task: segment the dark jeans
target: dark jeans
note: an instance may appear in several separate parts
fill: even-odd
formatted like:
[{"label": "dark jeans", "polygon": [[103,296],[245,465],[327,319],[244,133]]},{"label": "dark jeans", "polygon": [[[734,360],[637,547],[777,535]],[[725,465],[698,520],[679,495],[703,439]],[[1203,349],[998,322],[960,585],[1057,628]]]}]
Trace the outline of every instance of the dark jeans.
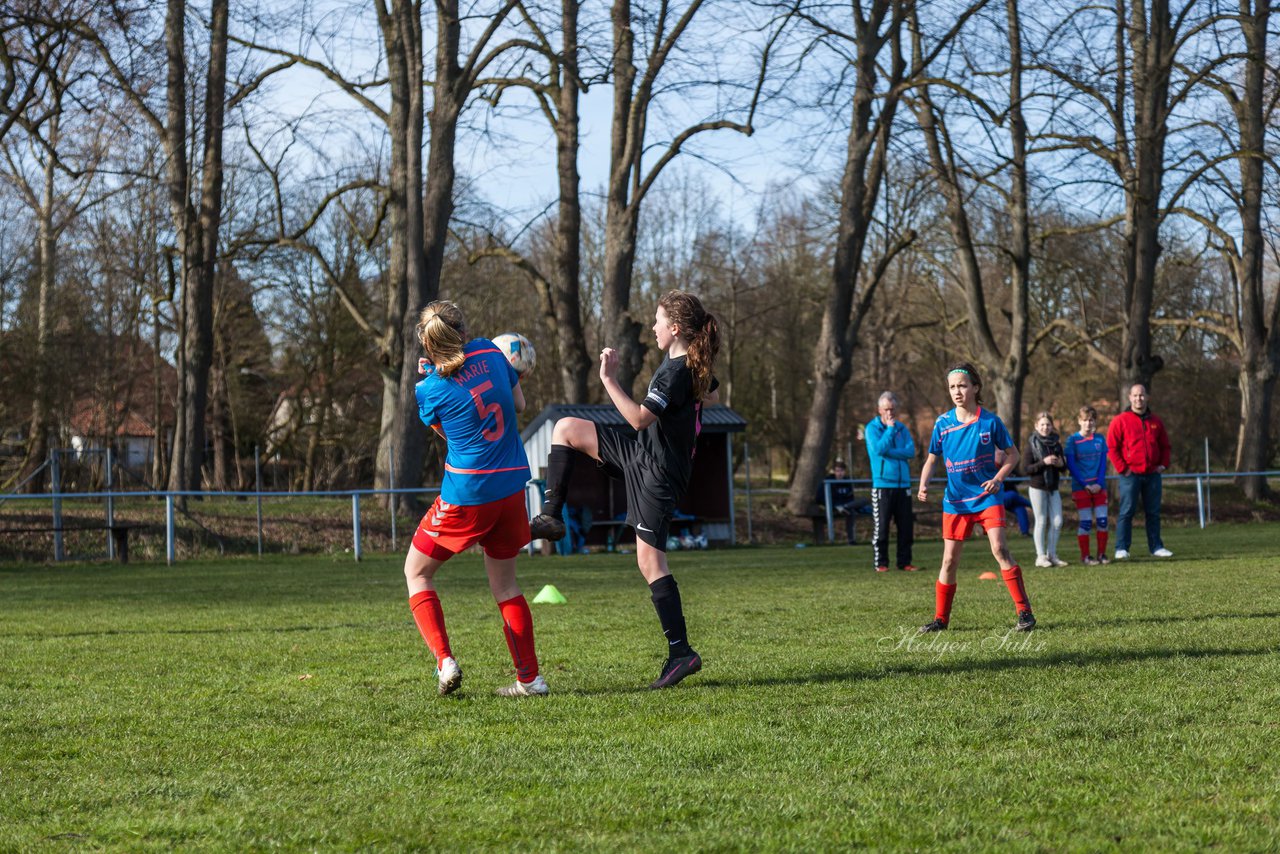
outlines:
[{"label": "dark jeans", "polygon": [[887,557],[888,551],[889,528],[891,520],[897,527],[896,567],[900,569],[912,564],[912,552],[914,519],[910,496],[907,488],[877,488],[872,490],[872,502],[874,526],[873,547],[875,567],[889,566]]},{"label": "dark jeans", "polygon": [[1116,550],[1130,550],[1132,534],[1132,523],[1137,503],[1141,501],[1144,511],[1148,548],[1151,553],[1163,547],[1160,528],[1160,515],[1162,500],[1162,477],[1159,473],[1139,474],[1129,473],[1118,477],[1119,506],[1116,525]]}]

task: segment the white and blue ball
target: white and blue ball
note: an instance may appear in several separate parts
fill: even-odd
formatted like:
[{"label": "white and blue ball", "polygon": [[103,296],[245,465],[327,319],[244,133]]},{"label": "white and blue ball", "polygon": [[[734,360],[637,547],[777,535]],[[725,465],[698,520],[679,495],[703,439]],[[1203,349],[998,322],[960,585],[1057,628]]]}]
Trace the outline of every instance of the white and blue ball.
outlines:
[{"label": "white and blue ball", "polygon": [[536,363],[536,352],[531,342],[524,335],[514,332],[507,332],[499,335],[492,339],[493,343],[497,346],[518,374],[523,375],[534,367]]}]

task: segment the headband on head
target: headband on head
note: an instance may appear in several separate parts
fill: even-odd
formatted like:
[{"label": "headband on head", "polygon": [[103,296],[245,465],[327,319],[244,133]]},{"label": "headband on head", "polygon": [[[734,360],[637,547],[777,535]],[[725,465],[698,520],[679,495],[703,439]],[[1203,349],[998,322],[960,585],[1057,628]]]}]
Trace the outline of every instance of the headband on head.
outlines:
[{"label": "headband on head", "polygon": [[967,369],[961,368],[954,368],[948,372],[948,376],[952,373],[962,373],[968,376],[972,377],[972,375]]}]

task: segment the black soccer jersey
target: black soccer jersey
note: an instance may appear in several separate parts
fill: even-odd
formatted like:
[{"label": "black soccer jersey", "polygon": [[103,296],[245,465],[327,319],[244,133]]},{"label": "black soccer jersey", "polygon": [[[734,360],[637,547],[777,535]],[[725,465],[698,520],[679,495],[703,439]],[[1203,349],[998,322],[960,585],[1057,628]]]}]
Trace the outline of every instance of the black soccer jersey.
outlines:
[{"label": "black soccer jersey", "polygon": [[[665,358],[651,379],[646,396],[640,404],[657,415],[656,421],[638,434],[638,442],[650,457],[661,464],[678,494],[683,494],[689,482],[697,437],[701,430],[701,402],[695,401],[692,373],[687,366],[685,356]],[[718,380],[713,377],[709,388],[712,392],[719,386]]]}]

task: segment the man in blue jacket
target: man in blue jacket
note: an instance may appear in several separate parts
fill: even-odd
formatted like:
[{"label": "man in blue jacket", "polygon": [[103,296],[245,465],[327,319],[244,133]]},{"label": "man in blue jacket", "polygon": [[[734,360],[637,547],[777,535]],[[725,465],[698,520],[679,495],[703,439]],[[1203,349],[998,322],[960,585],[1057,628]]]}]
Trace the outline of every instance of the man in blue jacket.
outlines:
[{"label": "man in blue jacket", "polygon": [[878,400],[878,415],[865,426],[864,432],[872,479],[873,547],[876,572],[886,572],[889,566],[887,557],[890,520],[897,525],[896,565],[899,570],[914,571],[918,568],[912,564],[913,514],[910,494],[911,478],[908,463],[915,455],[914,441],[908,428],[897,419],[898,399],[891,391],[885,391]]}]

